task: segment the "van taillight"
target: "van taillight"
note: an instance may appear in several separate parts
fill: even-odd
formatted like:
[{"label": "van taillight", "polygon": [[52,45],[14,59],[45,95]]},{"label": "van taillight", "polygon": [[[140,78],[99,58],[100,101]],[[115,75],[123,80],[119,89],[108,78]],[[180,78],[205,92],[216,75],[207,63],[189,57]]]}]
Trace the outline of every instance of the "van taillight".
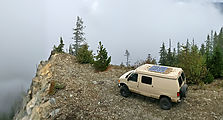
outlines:
[{"label": "van taillight", "polygon": [[120,80],[118,80],[118,83],[120,83]]},{"label": "van taillight", "polygon": [[179,91],[178,93],[177,91],[177,97],[181,96],[180,95]]}]

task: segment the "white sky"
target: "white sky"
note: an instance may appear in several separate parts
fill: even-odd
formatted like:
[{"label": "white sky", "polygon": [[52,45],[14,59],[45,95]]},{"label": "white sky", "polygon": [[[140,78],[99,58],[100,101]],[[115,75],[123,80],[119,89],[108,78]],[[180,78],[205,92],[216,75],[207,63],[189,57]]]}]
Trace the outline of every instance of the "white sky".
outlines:
[{"label": "white sky", "polygon": [[69,44],[73,42],[71,38],[72,36],[72,31],[76,18],[78,15],[82,17],[86,26],[85,32],[87,41],[92,49],[96,52],[98,41],[101,41],[107,49],[112,58],[112,64],[119,64],[125,61],[124,53],[127,48],[130,52],[131,58],[133,63],[137,60],[146,58],[149,53],[157,59],[159,58],[159,48],[164,41],[168,46],[168,38],[172,39],[172,47],[175,47],[178,41],[184,43],[188,37],[191,41],[194,37],[196,43],[200,44],[204,42],[208,33],[212,30],[220,31],[219,30],[223,23],[223,18],[219,11],[210,3],[199,0],[195,1],[190,0],[185,2],[185,0],[164,0],[166,1],[158,0],[154,1],[148,0],[141,0],[135,1],[125,0],[119,1],[121,0],[84,0],[80,1],[68,0],[64,1],[56,0],[47,0],[46,5],[47,33],[47,39],[51,41],[48,46],[53,46],[58,40],[59,36],[63,36],[65,40],[65,43]]}]

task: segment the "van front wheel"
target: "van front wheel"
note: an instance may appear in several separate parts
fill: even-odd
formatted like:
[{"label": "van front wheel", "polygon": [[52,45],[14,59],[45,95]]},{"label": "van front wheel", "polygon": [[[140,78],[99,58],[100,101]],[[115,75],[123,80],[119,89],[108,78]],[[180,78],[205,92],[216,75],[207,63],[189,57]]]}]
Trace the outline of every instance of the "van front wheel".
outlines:
[{"label": "van front wheel", "polygon": [[168,110],[172,107],[172,104],[169,98],[165,97],[162,97],[160,100],[160,105],[161,109]]},{"label": "van front wheel", "polygon": [[120,92],[123,97],[129,97],[130,96],[130,92],[128,88],[125,86],[121,86],[120,91]]}]

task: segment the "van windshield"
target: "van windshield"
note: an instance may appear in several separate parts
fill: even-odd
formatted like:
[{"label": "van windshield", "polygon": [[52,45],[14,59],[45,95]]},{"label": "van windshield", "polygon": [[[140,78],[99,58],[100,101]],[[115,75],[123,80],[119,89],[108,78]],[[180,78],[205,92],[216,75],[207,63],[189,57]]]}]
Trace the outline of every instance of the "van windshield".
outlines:
[{"label": "van windshield", "polygon": [[128,75],[127,74],[125,78],[129,78],[127,77],[132,73],[131,71]]}]

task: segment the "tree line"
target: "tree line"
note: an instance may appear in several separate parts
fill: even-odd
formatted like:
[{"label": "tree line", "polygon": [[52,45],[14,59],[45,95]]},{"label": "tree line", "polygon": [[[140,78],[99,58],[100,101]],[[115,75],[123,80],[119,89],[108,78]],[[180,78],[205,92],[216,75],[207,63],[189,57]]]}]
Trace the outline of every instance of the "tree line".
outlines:
[{"label": "tree line", "polygon": [[[205,43],[201,44],[200,49],[194,42],[194,38],[190,43],[189,39],[186,40],[186,44],[177,43],[177,47],[172,49],[171,46],[171,38],[169,41],[169,48],[167,48],[163,42],[160,48],[159,55],[160,53],[160,58],[158,62],[161,65],[178,67],[182,68],[187,76],[188,83],[194,84],[211,83],[214,79],[223,77],[223,29],[222,27],[219,33],[211,31],[211,33],[207,35],[207,39],[206,39]],[[111,61],[111,56],[108,56],[108,53],[100,41],[98,46],[97,55],[94,55],[92,50],[89,50],[89,47],[86,41],[85,35],[84,31],[85,27],[83,24],[83,20],[78,15],[74,30],[73,31],[73,36],[72,38],[74,41],[69,47],[68,53],[72,55],[76,56],[78,62],[82,64],[93,64],[94,68],[98,71],[102,71],[106,70],[109,65]],[[156,59],[152,58],[149,53],[147,59],[142,61],[137,61],[134,66],[136,67],[143,64],[147,63],[152,64],[157,64]],[[54,46],[52,52],[64,52],[63,48],[64,46],[62,37],[60,37],[60,43],[58,46]],[[130,66],[130,60],[129,58],[130,54],[128,50],[126,50],[124,55],[126,58],[126,67]],[[120,66],[125,66],[122,62]]]},{"label": "tree line", "polygon": [[180,67],[182,68],[187,76],[188,83],[194,84],[211,83],[214,79],[221,78],[223,75],[223,29],[222,27],[219,33],[211,31],[211,33],[207,35],[207,39],[206,39],[205,43],[201,44],[200,48],[194,43],[193,39],[191,43],[187,38],[186,44],[180,44],[178,41],[177,45],[177,49],[174,48],[172,52],[171,45],[171,39],[169,42],[169,46],[168,50],[163,42],[161,46],[159,53],[160,53],[160,57],[159,64],[162,65]]},{"label": "tree line", "polygon": [[[77,15],[77,20],[75,26],[75,28],[73,28],[73,35],[72,39],[75,41],[73,43],[69,45],[69,49],[68,53],[72,55],[76,56],[77,61],[82,64],[92,64],[96,71],[103,71],[107,69],[111,61],[111,56],[108,56],[108,53],[106,49],[102,44],[100,40],[97,52],[97,55],[94,55],[92,50],[89,50],[89,46],[86,41],[84,30],[85,28],[83,20],[78,16]],[[64,53],[64,48],[63,50],[64,45],[62,37],[60,37],[60,44],[57,46],[54,45],[52,52],[53,53]]]}]

